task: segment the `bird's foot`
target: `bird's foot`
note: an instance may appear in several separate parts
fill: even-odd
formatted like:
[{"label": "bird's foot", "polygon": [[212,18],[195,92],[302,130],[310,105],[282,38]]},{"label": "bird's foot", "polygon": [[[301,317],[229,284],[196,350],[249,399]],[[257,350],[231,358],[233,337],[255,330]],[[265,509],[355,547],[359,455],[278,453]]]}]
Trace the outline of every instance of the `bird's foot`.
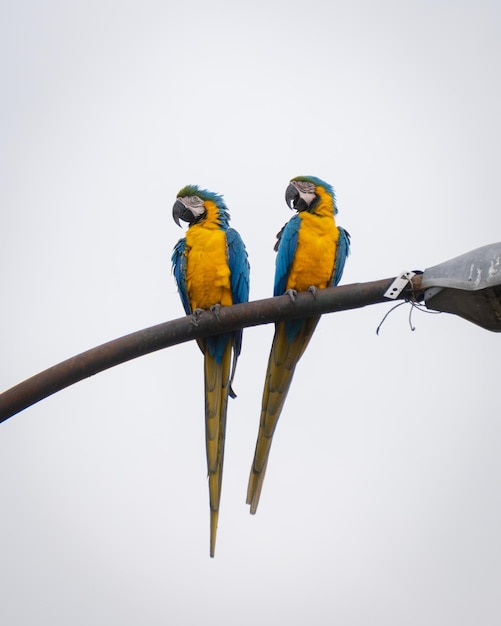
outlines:
[{"label": "bird's foot", "polygon": [[199,321],[201,316],[204,311],[204,309],[203,309],[198,308],[193,311],[192,316],[192,323],[196,328],[199,324]]},{"label": "bird's foot", "polygon": [[220,321],[219,311],[221,307],[221,304],[217,303],[210,306],[210,311],[213,312],[217,320]]},{"label": "bird's foot", "polygon": [[312,285],[308,287],[308,291],[312,294],[314,299],[316,299],[318,289],[317,288],[315,285]]},{"label": "bird's foot", "polygon": [[289,296],[293,303],[295,302],[297,294],[297,291],[293,289],[289,289],[284,293]]}]

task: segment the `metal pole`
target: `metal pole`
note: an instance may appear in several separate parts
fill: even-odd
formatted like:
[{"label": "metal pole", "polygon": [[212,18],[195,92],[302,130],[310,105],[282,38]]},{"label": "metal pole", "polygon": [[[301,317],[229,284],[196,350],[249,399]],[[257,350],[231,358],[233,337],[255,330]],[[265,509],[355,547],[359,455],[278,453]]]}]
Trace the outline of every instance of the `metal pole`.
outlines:
[{"label": "metal pole", "polygon": [[[0,394],[0,423],[35,403],[79,381],[124,362],[167,347],[199,338],[248,327],[289,319],[308,317],[312,315],[351,309],[388,301],[383,295],[394,279],[390,278],[367,283],[359,283],[318,290],[315,295],[309,292],[299,293],[294,301],[287,295],[220,308],[216,311],[204,311],[197,319],[188,316],[140,330],[98,346],[51,367]],[[417,276],[413,279],[414,289],[419,290],[421,277]],[[408,289],[401,297],[410,297],[412,290]]]}]

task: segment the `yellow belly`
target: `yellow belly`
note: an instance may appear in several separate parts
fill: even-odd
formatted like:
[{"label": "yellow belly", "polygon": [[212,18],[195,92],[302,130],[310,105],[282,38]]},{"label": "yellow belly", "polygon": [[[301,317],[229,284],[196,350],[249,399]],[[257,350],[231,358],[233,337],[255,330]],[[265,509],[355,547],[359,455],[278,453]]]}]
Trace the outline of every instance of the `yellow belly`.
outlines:
[{"label": "yellow belly", "polygon": [[215,304],[220,304],[227,307],[232,304],[230,276],[230,271],[228,266],[226,238],[225,232],[218,228],[207,228],[200,225],[194,225],[186,232],[186,254],[187,258],[186,271],[186,284],[192,310],[199,308],[206,309]]},{"label": "yellow belly", "polygon": [[297,249],[287,282],[286,288],[298,291],[305,291],[312,285],[318,288],[324,288],[330,285],[335,266],[335,256],[339,232],[332,217],[319,217],[305,212],[300,214],[302,222],[298,235]]}]

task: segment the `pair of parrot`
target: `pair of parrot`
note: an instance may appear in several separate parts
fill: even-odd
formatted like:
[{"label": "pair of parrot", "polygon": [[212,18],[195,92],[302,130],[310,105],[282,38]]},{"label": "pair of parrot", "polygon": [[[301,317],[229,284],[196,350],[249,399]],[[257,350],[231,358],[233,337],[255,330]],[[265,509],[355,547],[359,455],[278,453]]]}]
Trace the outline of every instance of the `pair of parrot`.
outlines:
[{"label": "pair of parrot", "polygon": [[[181,220],[188,223],[187,235],[176,244],[172,257],[173,272],[186,315],[196,315],[200,309],[212,309],[248,301],[250,269],[246,249],[238,232],[229,226],[229,213],[222,196],[189,184],[179,192],[173,208],[173,218],[178,226]],[[289,294],[293,300],[296,292],[319,289],[338,284],[349,252],[350,238],[347,231],[335,224],[337,209],[334,191],[329,184],[313,176],[297,176],[290,181],[285,194],[287,205],[297,212],[277,235],[274,296]],[[210,507],[210,556],[214,557],[221,492],[228,396],[236,397],[231,387],[242,342],[242,330],[197,340],[204,357],[206,445]],[[310,318],[277,322],[265,379],[258,436],[248,484],[247,501],[253,515],[257,510],[274,432],[290,386],[296,366],[308,344],[320,318],[318,314]]]}]

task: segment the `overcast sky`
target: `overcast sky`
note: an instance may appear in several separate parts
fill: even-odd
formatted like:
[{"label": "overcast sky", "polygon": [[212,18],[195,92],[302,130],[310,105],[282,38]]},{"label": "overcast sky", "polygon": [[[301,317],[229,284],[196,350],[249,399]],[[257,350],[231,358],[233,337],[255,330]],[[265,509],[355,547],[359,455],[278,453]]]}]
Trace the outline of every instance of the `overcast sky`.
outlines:
[{"label": "overcast sky", "polygon": [[[365,282],[431,266],[501,238],[500,181],[500,92],[501,12],[499,1],[255,1],[251,3],[90,0],[79,2],[21,0],[0,5],[0,282],[0,390],[74,355],[119,336],[184,315],[170,267],[171,250],[182,234],[170,213],[178,190],[190,182],[224,194],[235,227],[246,242],[251,264],[251,300],[272,295],[275,235],[291,214],[283,198],[291,177],[310,173],[326,180],[336,188],[340,223],[352,234],[352,251],[341,283]],[[195,343],[177,346],[119,366],[54,395],[0,425],[0,619],[10,626],[164,625],[339,624],[343,626],[498,625],[501,619],[501,492],[500,337],[454,316],[413,313],[411,332],[408,307],[400,307],[375,331],[391,304],[324,316],[299,366],[277,430],[258,513],[250,517],[245,497],[259,419],[263,381],[273,330],[272,325],[246,330],[234,387],[239,397],[229,405],[225,467],[216,557],[209,559],[209,519],[203,419],[203,360]]]}]

